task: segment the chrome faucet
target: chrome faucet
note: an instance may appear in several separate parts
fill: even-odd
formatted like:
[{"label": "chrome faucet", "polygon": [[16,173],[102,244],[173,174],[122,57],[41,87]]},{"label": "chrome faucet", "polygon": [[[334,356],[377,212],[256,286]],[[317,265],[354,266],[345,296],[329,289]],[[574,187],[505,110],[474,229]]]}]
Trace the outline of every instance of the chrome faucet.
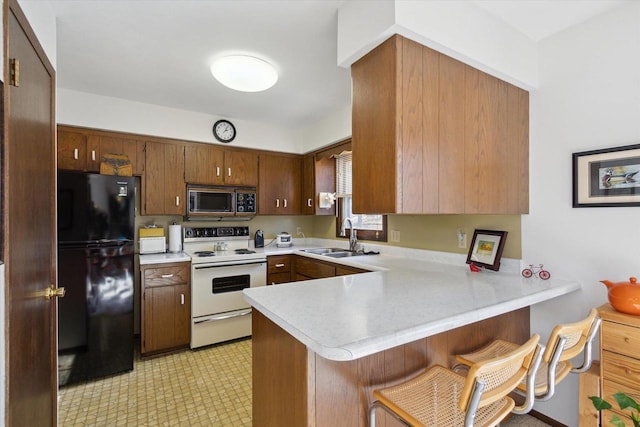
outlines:
[{"label": "chrome faucet", "polygon": [[350,217],[346,217],[343,222],[341,231],[341,235],[344,236],[346,235],[346,227],[345,225],[348,221],[350,227],[349,250],[353,252],[356,252],[357,248],[357,240],[356,231],[354,228],[352,219]]}]

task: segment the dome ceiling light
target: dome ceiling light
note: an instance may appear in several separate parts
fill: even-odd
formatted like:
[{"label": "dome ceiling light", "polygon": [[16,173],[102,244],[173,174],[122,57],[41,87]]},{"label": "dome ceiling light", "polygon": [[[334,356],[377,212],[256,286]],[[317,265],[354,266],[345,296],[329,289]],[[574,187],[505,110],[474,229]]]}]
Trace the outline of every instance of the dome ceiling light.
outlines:
[{"label": "dome ceiling light", "polygon": [[270,64],[260,59],[254,57],[243,55],[233,55],[219,58],[213,62],[210,69],[213,76],[222,84],[232,89],[245,92],[256,92],[263,91],[273,86],[278,81],[278,74],[274,67]]}]

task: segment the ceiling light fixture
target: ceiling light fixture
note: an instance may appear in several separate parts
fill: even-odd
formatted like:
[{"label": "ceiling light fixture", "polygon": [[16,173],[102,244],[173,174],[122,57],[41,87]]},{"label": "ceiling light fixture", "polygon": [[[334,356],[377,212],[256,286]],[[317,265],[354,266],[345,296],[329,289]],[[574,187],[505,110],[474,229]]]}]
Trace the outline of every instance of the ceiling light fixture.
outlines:
[{"label": "ceiling light fixture", "polygon": [[277,72],[273,66],[265,61],[254,57],[243,55],[233,55],[219,58],[212,63],[210,70],[214,77],[222,84],[232,89],[245,92],[256,92],[263,91],[271,87],[277,82],[278,78]]}]

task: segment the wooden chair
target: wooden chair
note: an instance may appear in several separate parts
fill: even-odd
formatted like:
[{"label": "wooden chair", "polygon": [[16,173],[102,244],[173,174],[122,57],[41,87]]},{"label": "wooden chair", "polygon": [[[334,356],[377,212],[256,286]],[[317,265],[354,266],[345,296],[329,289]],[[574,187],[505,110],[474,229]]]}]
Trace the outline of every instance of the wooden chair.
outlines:
[{"label": "wooden chair", "polygon": [[436,364],[419,375],[400,384],[373,391],[375,400],[369,410],[370,426],[375,426],[376,409],[381,408],[410,426],[495,426],[509,414],[515,406],[515,402],[508,395],[526,376],[532,365],[541,361],[535,356],[540,336],[535,334],[523,346],[516,346],[515,350],[499,357],[472,364],[466,377]]},{"label": "wooden chair", "polygon": [[[536,374],[531,376],[518,385],[516,392],[525,397],[525,403],[513,409],[515,414],[524,414],[531,410],[535,401],[547,401],[554,395],[556,385],[564,379],[570,372],[579,374],[589,370],[592,360],[592,344],[601,322],[596,309],[592,309],[586,318],[576,323],[557,325],[552,331],[543,354],[541,364]],[[469,367],[483,360],[494,358],[512,351],[518,345],[502,340],[496,340],[485,347],[475,352],[456,356],[457,365],[453,369],[458,371],[460,367]],[[578,367],[573,367],[571,359],[583,352],[582,364]]]}]

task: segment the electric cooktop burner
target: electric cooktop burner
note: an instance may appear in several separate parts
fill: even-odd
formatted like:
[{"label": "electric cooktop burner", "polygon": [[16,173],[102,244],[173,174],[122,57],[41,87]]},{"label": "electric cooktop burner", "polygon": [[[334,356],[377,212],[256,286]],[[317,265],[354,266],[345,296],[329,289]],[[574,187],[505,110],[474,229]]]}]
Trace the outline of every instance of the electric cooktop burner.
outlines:
[{"label": "electric cooktop burner", "polygon": [[257,252],[247,249],[237,249],[236,248],[235,253],[240,254],[253,254]]},{"label": "electric cooktop burner", "polygon": [[197,251],[193,253],[199,257],[203,257],[214,256],[215,254],[215,252],[211,251]]}]

